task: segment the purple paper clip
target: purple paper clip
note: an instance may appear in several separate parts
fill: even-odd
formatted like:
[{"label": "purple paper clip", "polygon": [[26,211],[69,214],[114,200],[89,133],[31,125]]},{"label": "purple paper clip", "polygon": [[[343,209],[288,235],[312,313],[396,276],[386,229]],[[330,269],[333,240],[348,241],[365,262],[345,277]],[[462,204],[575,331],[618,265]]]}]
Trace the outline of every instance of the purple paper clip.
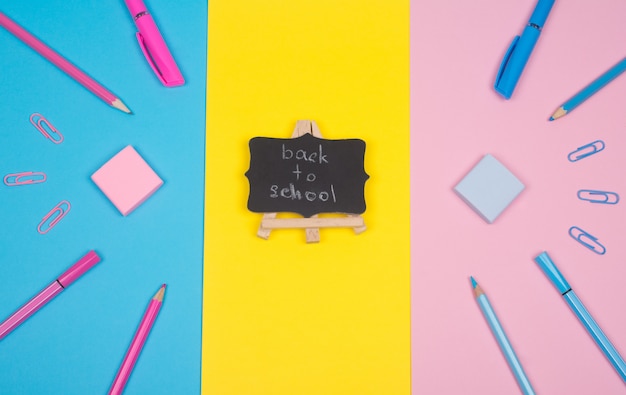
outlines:
[{"label": "purple paper clip", "polygon": [[60,144],[64,139],[63,135],[44,117],[38,113],[33,113],[30,117],[30,121],[33,126],[48,139],[56,144]]},{"label": "purple paper clip", "polygon": [[51,229],[69,212],[71,207],[69,201],[63,200],[52,209],[43,219],[37,227],[37,231],[41,234],[45,234]]},{"label": "purple paper clip", "polygon": [[45,182],[47,178],[45,173],[41,172],[23,172],[17,173],[7,174],[4,178],[4,184],[8,186],[13,186],[26,185],[40,183]]}]

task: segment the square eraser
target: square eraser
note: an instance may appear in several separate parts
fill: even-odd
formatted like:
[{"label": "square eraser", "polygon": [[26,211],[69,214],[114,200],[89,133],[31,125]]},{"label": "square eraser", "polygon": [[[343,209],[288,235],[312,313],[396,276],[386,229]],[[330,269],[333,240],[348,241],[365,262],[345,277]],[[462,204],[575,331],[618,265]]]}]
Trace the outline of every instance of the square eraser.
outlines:
[{"label": "square eraser", "polygon": [[130,144],[114,156],[92,175],[91,178],[100,189],[122,214],[126,216],[141,204],[157,190],[164,183],[161,179],[136,151]]},{"label": "square eraser", "polygon": [[484,219],[489,223],[493,223],[495,220],[504,210],[524,189],[524,184],[493,156],[487,153],[454,188],[455,192]]}]

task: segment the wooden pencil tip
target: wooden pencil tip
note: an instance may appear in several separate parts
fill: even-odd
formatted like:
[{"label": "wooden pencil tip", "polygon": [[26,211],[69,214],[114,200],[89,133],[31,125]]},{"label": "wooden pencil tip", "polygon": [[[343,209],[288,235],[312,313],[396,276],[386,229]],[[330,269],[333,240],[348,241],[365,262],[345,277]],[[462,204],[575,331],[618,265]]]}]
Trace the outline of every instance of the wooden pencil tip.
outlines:
[{"label": "wooden pencil tip", "polygon": [[131,110],[118,98],[116,98],[111,104],[113,107],[131,115],[133,114]]},{"label": "wooden pencil tip", "polygon": [[154,296],[153,299],[158,301],[162,301],[164,296],[166,285],[167,284],[163,284]]},{"label": "wooden pencil tip", "polygon": [[562,107],[560,107],[553,113],[549,120],[551,121],[555,120],[564,116],[569,112]]}]

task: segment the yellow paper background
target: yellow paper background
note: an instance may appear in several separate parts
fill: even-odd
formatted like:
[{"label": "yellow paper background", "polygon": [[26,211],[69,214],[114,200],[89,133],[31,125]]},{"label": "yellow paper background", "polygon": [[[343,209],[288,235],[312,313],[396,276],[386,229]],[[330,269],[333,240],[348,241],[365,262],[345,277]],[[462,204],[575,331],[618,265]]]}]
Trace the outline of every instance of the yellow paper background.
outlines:
[{"label": "yellow paper background", "polygon": [[[244,2],[217,0],[209,1],[206,169],[205,247],[203,313],[202,394],[219,395],[287,394],[291,395],[410,394],[409,181],[409,1],[248,0]],[[351,229],[321,229],[321,243],[307,245],[303,230],[275,230],[267,241],[255,236],[263,215],[246,210],[249,184],[244,175],[249,165],[248,139],[258,136],[288,138],[298,119],[315,119],[325,139],[360,138],[366,142],[365,168],[370,177],[365,186],[367,210],[363,215],[368,230],[356,236]]]}]

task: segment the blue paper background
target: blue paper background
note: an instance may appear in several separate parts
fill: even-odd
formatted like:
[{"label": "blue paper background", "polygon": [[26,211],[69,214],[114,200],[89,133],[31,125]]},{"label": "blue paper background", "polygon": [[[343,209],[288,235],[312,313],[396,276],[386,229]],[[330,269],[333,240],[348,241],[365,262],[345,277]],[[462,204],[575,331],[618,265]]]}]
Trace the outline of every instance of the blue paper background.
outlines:
[{"label": "blue paper background", "polygon": [[[44,171],[49,179],[43,184],[8,187],[0,182],[0,322],[60,275],[91,248],[102,256],[101,262],[0,342],[0,394],[106,394],[149,301],[163,282],[168,285],[163,306],[126,388],[126,394],[192,394],[200,392],[202,275],[207,3],[195,0],[145,0],[187,82],[179,88],[164,88],[150,69],[135,39],[136,28],[123,1],[0,0],[0,10],[121,98],[135,115],[129,115],[110,107],[1,27],[0,33],[0,176],[23,171]],[[125,145],[132,145],[163,180],[165,184],[131,214],[124,218],[88,177]],[[42,235],[35,229],[47,212],[63,199],[70,201],[72,210],[49,233]],[[43,137],[29,122],[30,114],[40,112],[64,135],[65,141],[57,146]]]}]

